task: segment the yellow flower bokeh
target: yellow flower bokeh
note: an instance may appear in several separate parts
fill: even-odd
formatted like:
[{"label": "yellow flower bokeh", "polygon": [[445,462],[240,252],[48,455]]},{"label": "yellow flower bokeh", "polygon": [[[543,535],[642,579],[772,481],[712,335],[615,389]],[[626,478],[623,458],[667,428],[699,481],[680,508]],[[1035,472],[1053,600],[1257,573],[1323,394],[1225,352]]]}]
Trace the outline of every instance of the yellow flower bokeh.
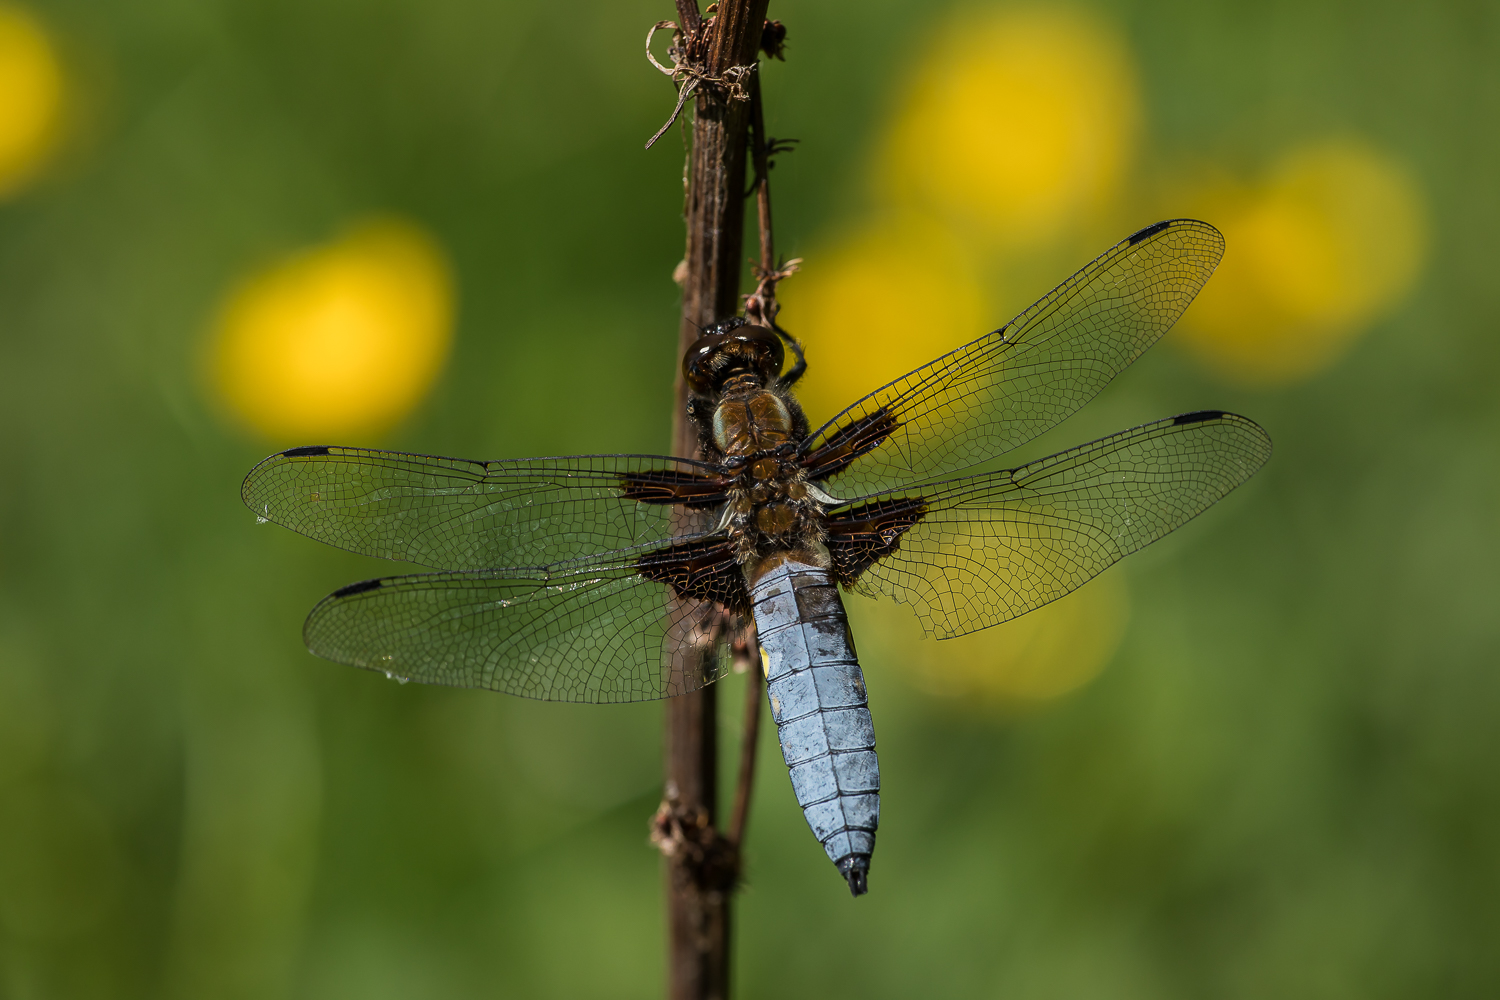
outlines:
[{"label": "yellow flower bokeh", "polygon": [[64,102],[64,78],[58,54],[44,27],[25,9],[9,4],[0,4],[0,199],[14,195],[33,179],[55,148],[61,130]]},{"label": "yellow flower bokeh", "polygon": [[[808,346],[809,370],[798,392],[815,427],[861,396],[999,325],[1007,316],[990,314],[1009,286],[1031,285],[1041,295],[1048,275],[1031,274],[1072,236],[1100,228],[1120,212],[1142,115],[1133,60],[1125,41],[1097,20],[1067,9],[1005,8],[965,12],[943,29],[907,85],[877,150],[877,222],[808,255],[803,271],[780,287],[786,323]],[[1163,216],[1196,215],[1224,230],[1229,254],[1173,337],[1207,364],[1241,381],[1272,383],[1306,376],[1332,361],[1367,324],[1406,294],[1420,270],[1426,247],[1425,211],[1417,184],[1392,160],[1356,141],[1326,141],[1290,151],[1258,187],[1225,183],[1176,185]],[[873,612],[867,601],[850,603],[872,660],[889,660],[930,693],[986,703],[1027,703],[1057,697],[1090,681],[1112,658],[1128,618],[1123,578],[1108,574],[1078,592],[1005,625],[942,643],[919,641],[921,625],[904,610]],[[1003,571],[1005,552],[991,560]]]},{"label": "yellow flower bokeh", "polygon": [[1083,13],[1054,9],[1005,9],[990,13],[969,12],[945,30],[921,66],[890,131],[885,149],[882,179],[896,197],[928,206],[976,235],[1002,244],[1025,245],[1049,239],[1113,196],[1132,157],[1140,115],[1138,87],[1128,48],[1114,32]]},{"label": "yellow flower bokeh", "polygon": [[1427,229],[1424,201],[1416,182],[1399,164],[1363,143],[1340,139],[1295,149],[1282,158],[1264,183],[1253,188],[1222,181],[1205,184],[1186,198],[1225,233],[1228,250],[1222,265],[1184,317],[1176,340],[1213,369],[1235,380],[1263,384],[1282,383],[1311,375],[1335,361],[1371,322],[1405,297],[1419,273],[1426,253]]},{"label": "yellow flower bokeh", "polygon": [[778,289],[786,311],[782,318],[794,322],[793,332],[806,333],[810,365],[796,392],[815,427],[867,393],[998,325],[986,325],[985,298],[968,258],[943,230],[908,216],[868,230],[815,257],[815,262]]},{"label": "yellow flower bokeh", "polygon": [[1022,707],[1063,696],[1089,683],[1108,665],[1122,640],[1129,616],[1127,587],[1120,572],[1105,573],[1073,593],[1003,625],[940,642],[924,637],[919,620],[905,607],[851,597],[847,603],[861,644],[861,655],[875,664],[895,666],[913,684],[928,693],[985,706]]},{"label": "yellow flower bokeh", "polygon": [[426,395],[446,361],[452,337],[453,283],[447,259],[431,237],[410,223],[386,219],[362,224],[330,243],[297,253],[248,278],[227,297],[214,335],[212,356],[213,378],[220,395],[238,417],[265,436],[278,440],[325,440],[378,433],[406,416]]}]

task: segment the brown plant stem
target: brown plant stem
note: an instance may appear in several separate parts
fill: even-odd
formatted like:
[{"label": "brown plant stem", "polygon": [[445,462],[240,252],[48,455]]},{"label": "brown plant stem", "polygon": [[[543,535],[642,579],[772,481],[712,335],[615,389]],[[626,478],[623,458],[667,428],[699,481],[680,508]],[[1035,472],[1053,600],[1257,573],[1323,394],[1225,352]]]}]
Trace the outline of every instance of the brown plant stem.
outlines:
[{"label": "brown plant stem", "polygon": [[735,795],[732,805],[726,838],[733,848],[738,876],[743,860],[742,849],[754,779],[761,708],[764,698],[762,681],[763,677],[758,641],[750,629],[742,640],[744,647],[743,653],[736,647],[736,658],[747,674],[743,714],[742,737]]},{"label": "brown plant stem", "polygon": [[675,0],[675,5],[678,12],[679,20],[682,29],[688,38],[693,38],[697,36],[701,28],[701,15],[696,0]]},{"label": "brown plant stem", "polygon": [[[783,377],[794,383],[805,369],[805,358],[800,344],[777,324],[780,306],[776,300],[776,283],[796,272],[801,261],[796,259],[781,264],[776,261],[770,191],[770,171],[775,153],[788,151],[796,140],[784,141],[771,139],[766,133],[759,75],[755,74],[749,86],[751,109],[751,155],[755,170],[755,179],[752,191],[756,197],[759,226],[760,260],[752,269],[757,281],[756,287],[745,299],[745,317],[749,322],[776,330],[794,352],[795,364]],[[764,44],[775,46],[777,51],[786,31],[779,23],[768,22]],[[773,24],[777,30],[774,36],[771,30]]]},{"label": "brown plant stem", "polygon": [[[712,686],[667,701],[665,711],[665,790],[656,828],[666,861],[668,928],[668,996],[674,1000],[704,1000],[728,996],[730,902],[737,866],[733,860],[734,848],[715,830],[717,749],[716,688]],[[681,357],[705,327],[738,312],[749,104],[715,86],[698,86],[686,178],[686,249],[683,269],[683,300],[677,357]],[[685,47],[701,77],[723,78],[729,69],[755,64],[768,0],[721,0],[713,19],[701,21],[695,0],[676,0]],[[698,442],[684,414],[688,391],[678,372],[673,419],[675,454],[694,457]],[[713,643],[680,641],[670,653],[673,669],[688,677],[703,670],[702,657],[712,654]]]},{"label": "brown plant stem", "polygon": [[772,272],[776,267],[769,186],[770,150],[764,122],[764,113],[759,74],[751,80],[751,118],[753,158],[756,175],[757,216],[759,221],[760,273]]}]

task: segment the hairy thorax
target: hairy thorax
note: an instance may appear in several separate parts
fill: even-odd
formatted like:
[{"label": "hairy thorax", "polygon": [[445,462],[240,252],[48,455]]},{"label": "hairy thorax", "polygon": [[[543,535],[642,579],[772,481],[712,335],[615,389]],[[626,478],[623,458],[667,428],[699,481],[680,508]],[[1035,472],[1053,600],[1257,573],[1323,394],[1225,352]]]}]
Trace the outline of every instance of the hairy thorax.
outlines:
[{"label": "hairy thorax", "polygon": [[727,383],[712,413],[712,443],[730,466],[738,466],[738,474],[730,489],[724,524],[733,540],[738,559],[749,571],[771,557],[785,552],[809,562],[821,562],[825,532],[819,492],[810,485],[796,454],[796,403],[751,378]]}]

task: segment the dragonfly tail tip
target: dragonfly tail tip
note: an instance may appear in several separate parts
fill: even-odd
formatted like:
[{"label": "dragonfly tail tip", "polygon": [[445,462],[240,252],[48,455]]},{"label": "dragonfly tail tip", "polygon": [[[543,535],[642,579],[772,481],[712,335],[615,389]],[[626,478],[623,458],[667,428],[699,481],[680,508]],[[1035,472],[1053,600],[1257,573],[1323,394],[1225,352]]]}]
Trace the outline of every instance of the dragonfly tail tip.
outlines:
[{"label": "dragonfly tail tip", "polygon": [[848,883],[852,896],[856,898],[867,893],[868,857],[849,857],[840,862],[838,867]]}]

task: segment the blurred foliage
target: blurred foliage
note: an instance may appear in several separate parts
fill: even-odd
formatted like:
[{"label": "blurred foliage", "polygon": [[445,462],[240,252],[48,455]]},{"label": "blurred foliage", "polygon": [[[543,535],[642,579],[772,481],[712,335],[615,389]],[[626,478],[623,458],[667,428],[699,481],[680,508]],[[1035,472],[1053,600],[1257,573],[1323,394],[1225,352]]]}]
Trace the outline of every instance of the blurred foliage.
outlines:
[{"label": "blurred foliage", "polygon": [[[881,741],[884,821],[869,896],[853,903],[811,840],[765,729],[735,961],[742,995],[1093,997],[1489,997],[1500,987],[1500,826],[1499,517],[1495,232],[1500,217],[1500,21],[1491,3],[1275,4],[1118,0],[1064,8],[790,2],[771,11],[789,26],[788,60],[766,70],[769,132],[803,141],[774,171],[779,247],[808,263],[785,287],[784,323],[807,341],[813,416],[1002,322],[1116,238],[1166,215],[1207,214],[1229,237],[1218,318],[1208,308],[1022,459],[1169,413],[1216,405],[1255,416],[1277,439],[1277,457],[1244,491],[1068,600],[965,645],[916,641],[889,604],[853,604]],[[0,157],[30,149],[0,212],[0,995],[7,997],[619,997],[661,993],[660,864],[644,841],[659,790],[659,706],[571,707],[393,683],[307,656],[297,628],[317,597],[380,567],[265,527],[238,503],[237,483],[256,458],[315,432],[253,411],[273,390],[223,396],[227,304],[240,291],[354,252],[360,219],[400,219],[417,245],[421,323],[361,328],[403,343],[408,412],[348,423],[349,442],[476,457],[665,449],[668,435],[682,236],[680,130],[641,152],[673,100],[639,43],[669,4],[381,0],[53,1],[0,9]],[[441,364],[448,281],[456,291],[450,360],[428,392],[421,364]],[[722,697],[732,737],[742,677]]]}]

